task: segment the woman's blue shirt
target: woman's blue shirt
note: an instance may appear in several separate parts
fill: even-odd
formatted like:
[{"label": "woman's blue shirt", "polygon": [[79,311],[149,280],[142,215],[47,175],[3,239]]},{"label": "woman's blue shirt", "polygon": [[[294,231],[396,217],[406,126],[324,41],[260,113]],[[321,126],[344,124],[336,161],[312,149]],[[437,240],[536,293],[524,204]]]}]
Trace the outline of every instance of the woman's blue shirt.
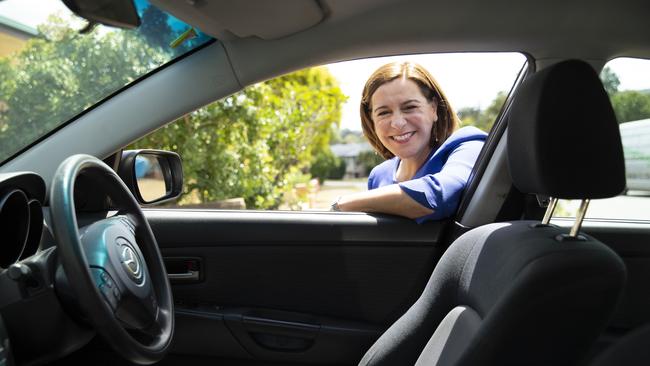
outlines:
[{"label": "woman's blue shirt", "polygon": [[418,223],[430,220],[438,220],[452,216],[457,210],[462,193],[469,179],[472,169],[488,134],[474,127],[463,127],[454,132],[439,148],[433,151],[411,180],[400,182],[395,181],[395,175],[400,162],[399,158],[395,157],[384,162],[375,167],[371,172],[368,179],[368,189],[370,190],[384,186],[397,183],[403,191],[420,204],[433,210],[432,214],[417,218]]}]

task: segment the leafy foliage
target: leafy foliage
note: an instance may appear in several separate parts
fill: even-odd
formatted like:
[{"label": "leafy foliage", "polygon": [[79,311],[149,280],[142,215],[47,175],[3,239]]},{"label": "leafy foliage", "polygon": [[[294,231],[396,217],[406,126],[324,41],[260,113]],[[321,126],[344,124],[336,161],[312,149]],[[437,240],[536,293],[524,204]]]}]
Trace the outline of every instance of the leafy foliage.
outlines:
[{"label": "leafy foliage", "polygon": [[365,137],[361,131],[350,130],[348,129],[344,129],[340,131],[340,137],[341,143],[360,143],[366,141],[367,141]]},{"label": "leafy foliage", "polygon": [[486,109],[482,110],[474,107],[467,107],[459,109],[458,114],[459,117],[463,126],[474,126],[484,131],[490,131],[507,97],[507,93],[503,91],[500,91],[495,98]]},{"label": "leafy foliage", "polygon": [[605,67],[600,75],[601,80],[605,89],[609,95],[618,122],[621,123],[650,118],[650,93],[647,91],[641,91],[629,90],[619,91],[620,81],[617,74],[608,67]]},{"label": "leafy foliage", "polygon": [[0,155],[3,159],[11,155],[25,145],[51,130],[59,124],[72,118],[82,111],[134,79],[168,60],[170,56],[147,45],[137,32],[109,32],[102,34],[96,30],[89,34],[80,35],[68,26],[68,22],[59,17],[50,17],[49,22],[38,28],[43,37],[30,40],[20,53],[9,59],[0,59],[0,79],[4,81],[0,87],[0,133]]},{"label": "leafy foliage", "polygon": [[370,172],[373,168],[381,163],[385,160],[383,157],[374,151],[364,151],[359,154],[358,159],[358,163],[363,166],[367,172]]},{"label": "leafy foliage", "polygon": [[[635,91],[631,90],[619,91],[620,81],[617,75],[609,67],[605,67],[600,76],[604,87],[608,94],[618,121],[620,123],[650,118],[650,93],[647,91]],[[462,108],[457,112],[464,126],[468,125],[475,126],[485,131],[489,131],[505,101],[507,94],[504,92],[499,92],[491,104],[484,110],[472,107]]]},{"label": "leafy foliage", "polygon": [[345,174],[346,166],[344,161],[333,154],[331,150],[327,149],[321,153],[316,155],[310,169],[310,174],[314,177],[318,178],[319,182],[322,184],[325,179],[334,179],[338,180],[343,178]]},{"label": "leafy foliage", "polygon": [[242,91],[190,114],[142,139],[131,147],[138,148],[149,148],[153,147],[177,151],[184,159],[186,201],[197,200],[201,202],[218,201],[233,197],[243,197],[248,208],[278,208],[284,193],[291,189],[294,183],[310,178],[304,174],[320,154],[328,155],[331,126],[340,120],[341,104],[345,99],[334,78],[322,67],[303,70],[246,88]]},{"label": "leafy foliage", "polygon": [[612,68],[605,66],[601,72],[600,78],[607,93],[611,96],[617,92],[620,85],[620,81],[618,77],[611,69]]},{"label": "leafy foliage", "polygon": [[627,90],[625,91],[617,92],[611,96],[611,100],[618,122],[620,123],[650,118],[650,94],[631,90]]},{"label": "leafy foliage", "polygon": [[643,119],[650,118],[650,94],[646,92],[629,90],[623,91],[619,91],[620,81],[617,74],[609,67],[605,67],[602,71],[600,75],[601,80],[606,91],[609,95],[618,122],[621,123]]}]

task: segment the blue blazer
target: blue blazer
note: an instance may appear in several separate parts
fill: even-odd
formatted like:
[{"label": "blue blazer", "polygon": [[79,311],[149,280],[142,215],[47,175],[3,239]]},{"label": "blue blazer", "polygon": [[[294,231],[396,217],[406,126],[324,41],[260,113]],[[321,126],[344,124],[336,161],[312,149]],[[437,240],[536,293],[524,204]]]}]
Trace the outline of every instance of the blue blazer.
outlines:
[{"label": "blue blazer", "polygon": [[454,132],[439,148],[433,151],[411,180],[400,182],[395,181],[395,174],[400,162],[399,158],[395,157],[384,162],[375,167],[371,172],[368,179],[368,190],[397,183],[403,191],[420,204],[433,210],[432,214],[417,218],[416,222],[421,223],[428,220],[438,220],[452,216],[457,210],[462,193],[466,186],[472,169],[488,134],[474,127],[463,127]]}]

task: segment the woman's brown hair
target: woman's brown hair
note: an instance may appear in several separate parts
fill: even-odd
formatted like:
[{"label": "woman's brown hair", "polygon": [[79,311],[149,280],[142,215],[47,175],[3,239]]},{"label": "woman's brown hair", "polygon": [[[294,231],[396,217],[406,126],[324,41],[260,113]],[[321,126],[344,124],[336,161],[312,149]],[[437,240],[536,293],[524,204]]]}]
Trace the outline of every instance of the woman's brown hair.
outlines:
[{"label": "woman's brown hair", "polygon": [[395,157],[380,141],[375,131],[374,123],[371,117],[371,98],[379,87],[398,78],[413,80],[419,87],[424,97],[429,101],[435,101],[437,105],[437,113],[438,119],[433,126],[429,144],[434,149],[444,142],[459,126],[459,120],[438,84],[429,72],[420,65],[410,62],[394,62],[385,65],[376,70],[367,81],[363,90],[360,108],[363,132],[375,150],[386,159]]}]

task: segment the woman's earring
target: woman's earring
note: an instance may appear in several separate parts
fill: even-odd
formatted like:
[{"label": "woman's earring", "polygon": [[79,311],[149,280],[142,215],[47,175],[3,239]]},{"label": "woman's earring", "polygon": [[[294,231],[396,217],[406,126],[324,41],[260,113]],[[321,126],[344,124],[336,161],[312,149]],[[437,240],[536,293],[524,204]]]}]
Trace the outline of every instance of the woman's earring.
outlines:
[{"label": "woman's earring", "polygon": [[[438,117],[436,114],[436,121],[434,122],[433,128],[434,132],[436,129],[436,123],[435,122],[439,122],[438,121]],[[438,144],[438,135],[436,132],[436,144]]]}]

